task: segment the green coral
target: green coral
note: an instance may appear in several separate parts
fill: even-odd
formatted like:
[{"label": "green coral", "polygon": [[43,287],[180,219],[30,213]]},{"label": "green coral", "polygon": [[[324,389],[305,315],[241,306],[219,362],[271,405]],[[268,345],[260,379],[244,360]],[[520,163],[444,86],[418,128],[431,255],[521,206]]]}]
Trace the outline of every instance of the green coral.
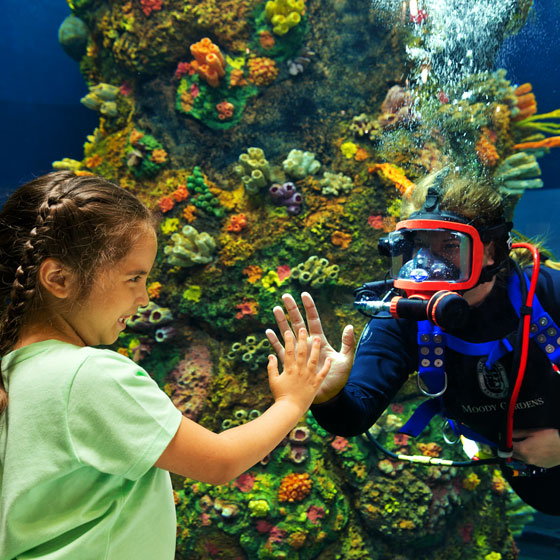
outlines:
[{"label": "green coral", "polygon": [[321,166],[320,162],[315,159],[315,154],[312,152],[304,151],[297,149],[292,149],[282,164],[284,172],[296,179],[301,179],[314,174],[319,170]]},{"label": "green coral", "polygon": [[270,343],[267,338],[259,340],[255,335],[248,335],[243,342],[234,342],[227,357],[230,360],[242,363],[252,371],[254,371],[263,366],[268,362],[268,355],[270,351]]},{"label": "green coral", "polygon": [[541,173],[539,165],[536,159],[535,155],[524,152],[519,152],[506,158],[497,168],[494,177],[494,182],[498,186],[499,190],[508,195],[520,195],[527,189],[541,188],[543,185],[542,179],[537,178]]},{"label": "green coral", "polygon": [[263,149],[256,147],[249,147],[246,153],[240,154],[237,164],[234,169],[236,173],[240,176],[247,192],[252,194],[267,186],[270,179],[270,165],[264,154]]},{"label": "green coral", "polygon": [[181,232],[174,233],[171,237],[172,243],[164,246],[164,254],[168,263],[173,266],[186,267],[191,267],[200,264],[205,264],[211,262],[216,248],[216,244],[214,238],[209,234],[205,232],[199,233],[193,226],[187,225],[182,228]]},{"label": "green coral", "polygon": [[336,283],[338,276],[339,269],[338,265],[331,265],[327,258],[321,258],[314,254],[304,262],[299,264],[291,270],[291,278],[297,280],[299,283],[313,287],[320,287],[324,285]]},{"label": "green coral", "polygon": [[219,201],[210,190],[205,180],[201,170],[197,165],[193,170],[192,174],[187,178],[187,187],[192,196],[192,204],[198,209],[215,216],[221,218],[225,215],[225,211],[220,205]]},{"label": "green coral", "polygon": [[137,178],[150,177],[157,175],[167,162],[167,154],[160,143],[151,135],[143,133],[142,137],[135,141],[135,143],[129,145],[125,153],[127,166]]},{"label": "green coral", "polygon": [[324,172],[323,177],[319,182],[322,188],[322,195],[333,195],[338,196],[344,193],[349,193],[353,187],[352,179],[341,173]]},{"label": "green coral", "polygon": [[[242,118],[244,109],[248,99],[258,93],[258,88],[250,83],[233,87],[229,87],[232,70],[237,70],[226,63],[226,73],[217,87],[210,86],[196,74],[182,78],[177,89],[175,106],[178,111],[194,118],[210,128],[216,130],[226,130],[239,123]],[[221,118],[217,106],[225,100],[233,105],[233,115],[229,118]]]}]

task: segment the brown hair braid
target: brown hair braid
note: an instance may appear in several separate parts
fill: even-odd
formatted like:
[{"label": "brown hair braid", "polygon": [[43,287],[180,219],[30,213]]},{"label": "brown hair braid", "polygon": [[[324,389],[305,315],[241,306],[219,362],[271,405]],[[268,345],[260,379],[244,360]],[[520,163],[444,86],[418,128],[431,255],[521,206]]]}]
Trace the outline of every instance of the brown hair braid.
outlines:
[{"label": "brown hair braid", "polygon": [[[42,262],[47,258],[54,258],[73,271],[77,276],[79,289],[76,298],[87,296],[92,285],[91,279],[96,269],[115,263],[126,255],[146,225],[154,227],[152,214],[137,198],[117,185],[99,177],[77,175],[68,171],[58,171],[37,178],[19,188],[9,197],[0,213],[0,356],[5,355],[16,343],[23,324],[28,316],[41,308],[42,298],[41,287],[37,285],[37,276]],[[2,378],[0,376],[0,414],[7,406],[7,396]]]}]

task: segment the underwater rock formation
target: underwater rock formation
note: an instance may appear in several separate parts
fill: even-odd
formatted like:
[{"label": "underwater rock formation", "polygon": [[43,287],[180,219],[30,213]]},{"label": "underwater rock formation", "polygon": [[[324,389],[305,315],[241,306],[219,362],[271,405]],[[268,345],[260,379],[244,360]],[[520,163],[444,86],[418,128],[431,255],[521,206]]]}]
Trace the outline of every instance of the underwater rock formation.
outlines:
[{"label": "underwater rock formation", "polygon": [[[382,278],[389,264],[377,254],[378,238],[395,226],[402,202],[419,178],[451,161],[507,187],[510,168],[520,174],[515,146],[530,140],[539,123],[547,135],[551,129],[538,120],[535,103],[506,78],[505,72],[480,67],[450,83],[440,84],[434,71],[424,82],[405,79],[411,50],[435,31],[431,12],[420,22],[399,23],[400,12],[388,18],[381,0],[162,0],[68,0],[73,13],[87,28],[87,44],[79,65],[89,88],[88,105],[99,112],[99,127],[86,139],[82,161],[63,158],[54,164],[80,174],[101,174],[137,194],[157,214],[160,250],[150,278],[150,309],[139,310],[115,347],[144,366],[185,414],[218,432],[257,417],[272,401],[267,386],[266,357],[271,350],[263,330],[274,325],[272,311],[284,292],[310,291],[320,309],[328,339],[336,341],[347,322],[363,328],[364,320],[352,307],[352,290],[363,283]],[[216,487],[174,477],[179,528],[177,558],[436,560],[516,559],[517,553],[506,515],[512,501],[506,482],[491,468],[462,471],[455,468],[411,465],[385,458],[362,437],[348,439],[325,433],[308,414],[270,456],[231,483]],[[416,393],[408,387],[372,430],[387,448],[409,453],[461,457],[432,427],[417,443],[395,432],[418,402]],[[517,531],[532,513],[516,504],[512,516]],[[526,16],[525,1],[511,15],[516,25]],[[545,149],[531,153],[531,158],[543,157]],[[516,119],[528,106],[532,115]]]}]

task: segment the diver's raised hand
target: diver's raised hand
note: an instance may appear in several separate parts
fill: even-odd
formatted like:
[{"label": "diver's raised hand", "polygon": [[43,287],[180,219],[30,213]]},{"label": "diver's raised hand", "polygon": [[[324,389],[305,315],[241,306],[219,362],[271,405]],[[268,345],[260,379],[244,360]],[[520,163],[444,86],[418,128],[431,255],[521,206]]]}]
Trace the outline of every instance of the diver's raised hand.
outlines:
[{"label": "diver's raised hand", "polygon": [[[323,331],[320,318],[310,293],[304,292],[301,297],[305,311],[306,321],[303,317],[293,297],[289,294],[283,294],[282,299],[287,312],[287,317],[281,306],[274,307],[273,311],[280,334],[289,331],[298,333],[300,328],[307,328],[309,335],[307,339],[307,351],[309,355],[313,338],[318,337],[321,341],[321,346],[318,363],[318,368],[322,368],[327,358],[331,360],[331,367],[313,402],[316,404],[327,401],[340,392],[346,383],[352,366],[354,350],[354,335],[352,325],[347,325],[343,330],[341,347],[340,351],[336,351],[330,344],[326,338]],[[279,359],[283,364],[285,357],[284,346],[272,329],[267,329],[266,335]]]}]

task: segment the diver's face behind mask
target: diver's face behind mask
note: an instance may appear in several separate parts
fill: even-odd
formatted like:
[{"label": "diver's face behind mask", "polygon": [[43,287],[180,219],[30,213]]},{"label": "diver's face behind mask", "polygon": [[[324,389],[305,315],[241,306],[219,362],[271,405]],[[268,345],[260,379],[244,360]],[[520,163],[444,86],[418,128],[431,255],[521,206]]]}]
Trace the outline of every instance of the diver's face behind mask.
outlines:
[{"label": "diver's face behind mask", "polygon": [[470,289],[478,282],[483,261],[483,246],[478,233],[474,227],[464,224],[439,220],[404,220],[397,225],[397,229],[382,240],[382,252],[392,258],[392,273],[395,287],[405,290],[408,295],[424,293],[428,294],[441,290],[460,291]]}]

